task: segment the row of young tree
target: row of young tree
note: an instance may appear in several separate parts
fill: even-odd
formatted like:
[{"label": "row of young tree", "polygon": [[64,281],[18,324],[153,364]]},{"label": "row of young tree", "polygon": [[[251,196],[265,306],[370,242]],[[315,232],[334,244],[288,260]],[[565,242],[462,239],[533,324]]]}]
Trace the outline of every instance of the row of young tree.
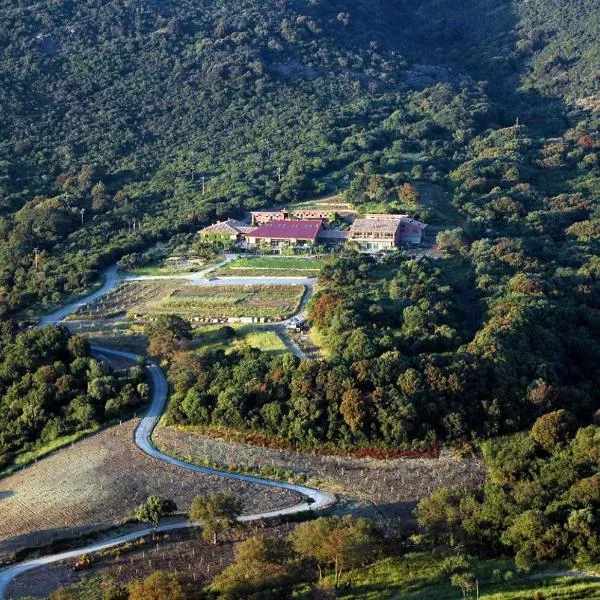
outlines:
[{"label": "row of young tree", "polygon": [[92,357],[86,340],[80,336],[71,335],[66,328],[54,326],[17,333],[7,322],[0,325],[0,468],[8,465],[21,453],[41,447],[63,436],[92,428],[106,422],[127,417],[149,397],[144,368],[136,367],[122,371],[114,371],[107,364]]}]

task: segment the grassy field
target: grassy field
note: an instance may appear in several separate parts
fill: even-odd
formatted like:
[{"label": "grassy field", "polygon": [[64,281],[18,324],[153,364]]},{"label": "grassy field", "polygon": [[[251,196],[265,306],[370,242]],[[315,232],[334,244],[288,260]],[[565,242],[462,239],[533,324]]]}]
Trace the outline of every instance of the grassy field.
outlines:
[{"label": "grassy field", "polygon": [[305,290],[302,286],[254,285],[252,286],[186,286],[175,290],[170,294],[157,302],[148,304],[144,311],[150,314],[170,314],[174,313],[187,318],[212,318],[251,317],[266,318],[272,320],[281,320],[296,312]]},{"label": "grassy field", "polygon": [[325,263],[324,259],[297,257],[279,257],[266,256],[262,257],[251,257],[239,258],[227,265],[227,269],[247,268],[262,269],[280,269],[285,270],[289,269],[298,270],[319,270]]},{"label": "grassy field", "polygon": [[244,346],[250,346],[272,354],[280,354],[287,351],[286,346],[274,331],[269,330],[253,325],[240,325],[234,324],[232,326],[235,332],[235,336],[232,340],[228,339],[222,326],[210,326],[198,328],[194,332],[194,345],[203,350],[210,349],[221,349],[230,352]]},{"label": "grassy field", "polygon": [[[450,585],[448,576],[439,574],[439,558],[425,553],[416,553],[407,555],[399,559],[389,558],[379,561],[365,568],[355,571],[352,583],[338,591],[337,598],[344,600],[360,599],[365,600],[385,600],[395,598],[431,598],[437,600],[454,600],[461,597],[461,590]],[[522,573],[515,570],[513,562],[509,558],[476,562],[476,571],[479,583],[479,599],[484,600],[531,600],[535,598],[535,593],[540,592],[545,600],[580,600],[586,598],[600,598],[600,578],[596,580],[573,577],[558,577],[550,571],[546,574],[542,571],[535,573]],[[342,584],[348,583],[348,579],[344,579]],[[299,598],[305,597],[300,593]]]},{"label": "grassy field", "polygon": [[224,277],[231,276],[307,276],[316,275],[325,263],[324,259],[296,257],[276,257],[266,256],[264,257],[246,257],[237,259],[215,272],[216,276]]}]

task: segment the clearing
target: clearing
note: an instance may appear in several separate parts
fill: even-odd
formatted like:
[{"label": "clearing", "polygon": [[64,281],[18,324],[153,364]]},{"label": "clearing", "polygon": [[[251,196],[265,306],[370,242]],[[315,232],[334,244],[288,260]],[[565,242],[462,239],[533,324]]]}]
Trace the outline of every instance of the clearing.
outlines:
[{"label": "clearing", "polygon": [[206,461],[225,468],[240,467],[244,469],[284,471],[291,471],[295,476],[303,478],[311,486],[357,498],[377,507],[379,515],[389,519],[409,519],[417,501],[438,488],[456,485],[475,486],[485,479],[485,467],[480,461],[454,458],[449,452],[445,452],[437,459],[361,459],[353,457],[320,455],[257,446],[226,439],[225,432],[212,431],[210,436],[200,434],[199,429],[164,427],[161,422],[153,434],[153,440],[163,452],[186,457],[199,462]]},{"label": "clearing", "polygon": [[[342,585],[337,598],[345,600],[361,599],[374,600],[387,600],[391,598],[434,598],[438,600],[454,600],[461,596],[460,590],[450,584],[450,577],[441,575],[439,571],[440,556],[435,556],[430,553],[410,553],[400,558],[386,558],[366,567],[355,570],[352,576],[352,583],[346,586],[347,576],[343,578]],[[577,577],[559,577],[551,572],[539,572],[534,574],[517,571],[512,560],[508,559],[476,560],[475,570],[479,585],[479,599],[484,600],[526,600],[537,598],[535,592],[540,592],[539,598],[547,600],[580,600],[584,598],[600,598],[600,579],[584,579]]]},{"label": "clearing", "polygon": [[234,330],[234,336],[230,338],[227,329],[221,326],[203,326],[194,330],[192,346],[204,350],[210,349],[214,350],[219,349],[229,353],[245,346],[249,346],[273,354],[281,354],[287,352],[287,348],[275,331],[251,324],[234,324],[230,327]]},{"label": "clearing", "polygon": [[233,481],[217,476],[200,475],[148,457],[133,444],[133,432],[139,421],[135,419],[105,430],[47,457],[27,468],[0,480],[0,502],[2,509],[0,524],[0,560],[20,548],[47,543],[57,538],[70,537],[92,529],[113,525],[133,515],[135,508],[152,493],[174,498],[180,510],[186,511],[195,495],[205,495],[219,491],[229,491],[242,499],[246,512],[250,513],[296,504],[299,496],[289,491]]}]

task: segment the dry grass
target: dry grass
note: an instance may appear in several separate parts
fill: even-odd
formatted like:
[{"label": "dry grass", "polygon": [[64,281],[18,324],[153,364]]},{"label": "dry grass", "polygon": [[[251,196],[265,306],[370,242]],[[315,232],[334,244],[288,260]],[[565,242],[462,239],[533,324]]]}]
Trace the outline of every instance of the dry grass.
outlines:
[{"label": "dry grass", "polygon": [[230,481],[222,477],[202,475],[172,466],[146,456],[131,442],[137,421],[133,420],[106,430],[58,452],[19,472],[0,480],[0,559],[20,548],[49,542],[55,539],[72,536],[93,528],[111,525],[133,515],[134,510],[149,494],[159,494],[173,498],[181,509],[186,510],[194,496],[210,494],[216,491],[230,491],[243,500],[246,513],[294,504],[298,499],[296,495],[286,491]]}]

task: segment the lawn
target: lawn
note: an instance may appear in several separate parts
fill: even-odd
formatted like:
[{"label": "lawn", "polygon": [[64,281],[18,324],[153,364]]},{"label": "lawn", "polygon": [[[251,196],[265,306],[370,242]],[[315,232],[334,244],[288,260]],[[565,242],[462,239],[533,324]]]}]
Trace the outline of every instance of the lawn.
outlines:
[{"label": "lawn", "polygon": [[233,261],[217,271],[215,275],[220,277],[235,276],[307,276],[316,275],[326,262],[324,259],[297,257],[282,257],[267,256],[263,257],[246,257],[237,259]]},{"label": "lawn", "polygon": [[264,318],[274,321],[282,320],[289,316],[297,311],[305,290],[304,286],[260,285],[234,286],[198,286],[188,285],[175,290],[157,302],[149,304],[144,311],[153,314],[177,314],[186,318],[231,318],[243,317]]},{"label": "lawn", "polygon": [[[400,558],[386,558],[362,569],[355,571],[352,583],[338,592],[338,599],[348,600],[360,598],[364,600],[381,600],[395,598],[434,598],[438,600],[454,600],[461,597],[461,590],[449,584],[449,576],[440,575],[438,568],[440,558],[427,553],[412,553]],[[483,600],[531,600],[536,592],[542,592],[544,600],[578,600],[586,598],[600,598],[600,580],[571,577],[556,577],[550,570],[546,576],[543,571],[532,573],[524,573],[516,571],[513,561],[508,559],[478,561],[475,568],[479,584],[479,597]],[[349,581],[344,579],[343,584]]]},{"label": "lawn", "polygon": [[240,325],[234,324],[232,327],[235,333],[233,338],[229,339],[223,326],[211,326],[198,328],[194,332],[194,346],[202,350],[211,349],[220,349],[230,352],[245,346],[253,347],[272,354],[281,354],[287,351],[286,346],[275,332],[255,325]]}]

